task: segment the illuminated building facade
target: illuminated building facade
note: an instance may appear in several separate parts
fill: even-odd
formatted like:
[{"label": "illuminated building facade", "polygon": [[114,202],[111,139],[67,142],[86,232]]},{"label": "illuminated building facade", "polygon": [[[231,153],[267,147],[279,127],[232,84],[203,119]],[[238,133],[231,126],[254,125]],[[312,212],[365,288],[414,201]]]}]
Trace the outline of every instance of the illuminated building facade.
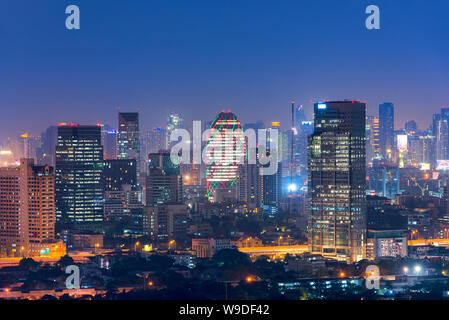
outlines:
[{"label": "illuminated building facade", "polygon": [[393,155],[395,149],[394,138],[394,107],[393,103],[387,102],[379,105],[379,139],[380,153],[384,159],[391,159]]},{"label": "illuminated building facade", "polygon": [[53,167],[47,166],[36,166],[33,159],[21,159],[19,167],[0,168],[0,255],[21,257],[60,256],[65,255],[65,247],[62,242],[55,241],[55,225],[54,184],[55,179]]},{"label": "illuminated building facade", "polygon": [[63,125],[58,127],[58,143],[56,147],[56,178],[55,187],[56,217],[58,222],[65,223],[97,223],[103,221],[104,184],[102,177],[104,164],[103,155],[103,148],[101,144],[101,126],[97,125],[91,126],[82,126],[75,124]]},{"label": "illuminated building facade", "polygon": [[449,108],[441,108],[440,114],[435,114],[433,120],[433,133],[436,138],[436,160],[449,160]]},{"label": "illuminated building facade", "polygon": [[367,161],[370,162],[375,158],[378,158],[380,154],[380,138],[379,117],[373,116],[366,116],[366,138],[367,143],[366,145]]},{"label": "illuminated building facade", "polygon": [[405,230],[368,230],[367,237],[367,260],[375,260],[376,258],[387,257],[398,257],[402,258],[407,257],[408,253],[408,245],[407,238]]},{"label": "illuminated building facade", "polygon": [[166,150],[170,149],[171,146],[170,141],[170,136],[171,134],[174,130],[179,129],[183,127],[183,120],[180,115],[171,113],[167,118],[167,124],[165,132],[166,133],[165,148]]},{"label": "illuminated building facade", "polygon": [[136,159],[137,163],[137,184],[140,185],[140,146],[139,123],[139,112],[119,112],[119,125],[117,137],[117,149],[118,147],[117,158],[120,159]]},{"label": "illuminated building facade", "polygon": [[366,241],[366,209],[365,198],[366,188],[365,173],[366,169],[365,158],[365,116],[366,104],[354,101],[316,103],[314,107],[314,132],[309,138],[308,144],[309,162],[308,182],[309,202],[309,225],[308,240],[310,251],[314,253],[342,258],[352,261],[358,261],[364,258]]},{"label": "illuminated building facade", "polygon": [[378,196],[382,196],[387,198],[394,201],[396,194],[401,194],[400,187],[400,170],[397,166],[390,164],[385,163],[385,161],[379,160],[375,160],[372,165],[368,167],[368,189]]},{"label": "illuminated building facade", "polygon": [[118,131],[114,129],[107,125],[102,125],[102,143],[104,150],[104,159],[116,159],[117,157],[117,141]]},{"label": "illuminated building facade", "polygon": [[50,126],[46,131],[41,134],[41,144],[37,151],[37,163],[40,165],[46,165],[55,166],[55,149],[57,142],[58,130],[58,126]]},{"label": "illuminated building facade", "polygon": [[177,202],[182,200],[182,178],[179,165],[174,165],[170,158],[170,153],[166,152],[150,153],[148,162],[149,172],[146,181],[146,202],[147,206],[155,206],[171,202]]},{"label": "illuminated building facade", "polygon": [[213,202],[217,202],[221,199],[226,199],[228,194],[232,197],[237,198],[237,194],[235,189],[239,164],[243,163],[245,152],[245,143],[243,131],[240,122],[236,116],[229,111],[227,112],[222,111],[214,120],[211,125],[211,130],[207,141],[206,152],[206,171],[207,193],[209,201]]},{"label": "illuminated building facade", "polygon": [[294,148],[293,161],[294,167],[296,174],[301,176],[305,176],[307,169],[307,136],[313,133],[313,122],[307,119],[302,104],[296,108],[295,116],[296,130],[295,134],[293,138]]}]

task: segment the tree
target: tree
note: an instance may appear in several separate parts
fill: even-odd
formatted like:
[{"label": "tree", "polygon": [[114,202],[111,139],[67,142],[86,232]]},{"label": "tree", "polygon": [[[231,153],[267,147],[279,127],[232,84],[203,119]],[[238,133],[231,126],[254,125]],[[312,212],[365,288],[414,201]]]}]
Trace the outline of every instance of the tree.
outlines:
[{"label": "tree", "polygon": [[22,258],[24,259],[20,260],[19,265],[20,268],[29,271],[36,271],[39,267],[40,264],[32,259],[33,258]]}]

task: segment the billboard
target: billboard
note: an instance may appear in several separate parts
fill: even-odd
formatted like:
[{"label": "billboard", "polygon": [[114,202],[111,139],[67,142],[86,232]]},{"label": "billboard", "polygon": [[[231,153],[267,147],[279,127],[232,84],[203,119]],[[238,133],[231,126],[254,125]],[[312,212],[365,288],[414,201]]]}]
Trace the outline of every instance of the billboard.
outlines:
[{"label": "billboard", "polygon": [[407,152],[408,146],[408,136],[406,135],[397,135],[397,147],[399,152],[403,153]]}]

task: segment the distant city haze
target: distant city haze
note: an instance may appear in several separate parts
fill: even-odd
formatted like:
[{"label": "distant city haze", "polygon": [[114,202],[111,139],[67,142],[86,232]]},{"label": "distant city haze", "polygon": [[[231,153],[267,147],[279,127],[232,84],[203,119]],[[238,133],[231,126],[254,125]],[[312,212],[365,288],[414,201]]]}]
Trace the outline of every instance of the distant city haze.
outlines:
[{"label": "distant city haze", "polygon": [[398,1],[376,0],[375,4],[380,8],[381,30],[367,30],[365,25],[367,1],[284,1],[280,3],[266,0],[222,2],[201,0],[192,2],[177,0],[168,2],[145,1],[76,1],[81,13],[81,30],[65,29],[65,9],[69,2],[17,0],[0,2],[0,36],[2,43],[0,54],[0,141],[26,133],[37,136],[49,126],[62,122],[76,122],[82,124],[105,123],[117,128],[117,108],[124,112],[140,110],[141,132],[166,124],[168,112],[180,113],[187,127],[195,120],[210,120],[223,109],[230,109],[244,123],[262,120],[267,124],[277,120],[285,130],[290,124],[290,100],[303,104],[308,118],[312,117],[312,101],[358,99],[367,103],[367,115],[377,115],[378,105],[390,101],[395,104],[396,129],[413,118],[421,129],[428,129],[432,115],[449,104],[449,61],[448,22],[449,2],[444,0],[426,1],[422,0]]}]

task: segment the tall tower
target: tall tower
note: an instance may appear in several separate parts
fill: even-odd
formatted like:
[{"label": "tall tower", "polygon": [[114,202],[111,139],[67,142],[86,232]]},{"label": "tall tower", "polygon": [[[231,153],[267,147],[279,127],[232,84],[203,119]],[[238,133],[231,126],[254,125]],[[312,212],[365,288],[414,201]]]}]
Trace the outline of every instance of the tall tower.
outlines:
[{"label": "tall tower", "polygon": [[222,111],[214,120],[211,125],[211,129],[206,148],[206,171],[207,191],[208,199],[212,202],[216,202],[226,198],[237,198],[235,187],[239,164],[243,163],[245,152],[245,144],[243,131],[239,120],[233,113]]},{"label": "tall tower", "polygon": [[309,138],[308,144],[309,162],[308,184],[309,200],[309,230],[308,241],[311,252],[336,257],[344,258],[350,261],[358,261],[364,258],[365,254],[366,232],[366,211],[365,198],[366,194],[365,135],[365,116],[366,104],[353,101],[337,101],[324,103],[316,103],[314,107],[314,132]]},{"label": "tall tower", "polygon": [[119,112],[119,124],[117,140],[118,153],[117,156],[118,159],[136,159],[137,165],[137,183],[140,184],[140,161],[140,147],[139,124],[139,112]]},{"label": "tall tower", "polygon": [[183,120],[180,115],[171,113],[167,118],[166,136],[165,149],[169,150],[171,146],[170,140],[170,136],[173,131],[177,129],[179,129],[183,127]]},{"label": "tall tower", "polygon": [[102,177],[104,164],[103,155],[103,148],[101,144],[101,125],[87,126],[82,126],[75,124],[69,124],[71,125],[58,127],[58,143],[56,147],[56,175],[55,190],[56,218],[58,222],[67,223],[95,223],[103,221],[103,214],[104,190]]},{"label": "tall tower", "polygon": [[391,159],[394,153],[395,148],[394,141],[394,104],[387,102],[379,105],[379,139],[380,153],[384,159]]},{"label": "tall tower", "polygon": [[172,162],[170,157],[170,153],[166,152],[159,152],[149,154],[149,171],[146,180],[146,196],[147,206],[156,206],[172,202],[178,202],[182,201],[183,194],[182,191],[182,177],[180,173],[180,167]]}]

